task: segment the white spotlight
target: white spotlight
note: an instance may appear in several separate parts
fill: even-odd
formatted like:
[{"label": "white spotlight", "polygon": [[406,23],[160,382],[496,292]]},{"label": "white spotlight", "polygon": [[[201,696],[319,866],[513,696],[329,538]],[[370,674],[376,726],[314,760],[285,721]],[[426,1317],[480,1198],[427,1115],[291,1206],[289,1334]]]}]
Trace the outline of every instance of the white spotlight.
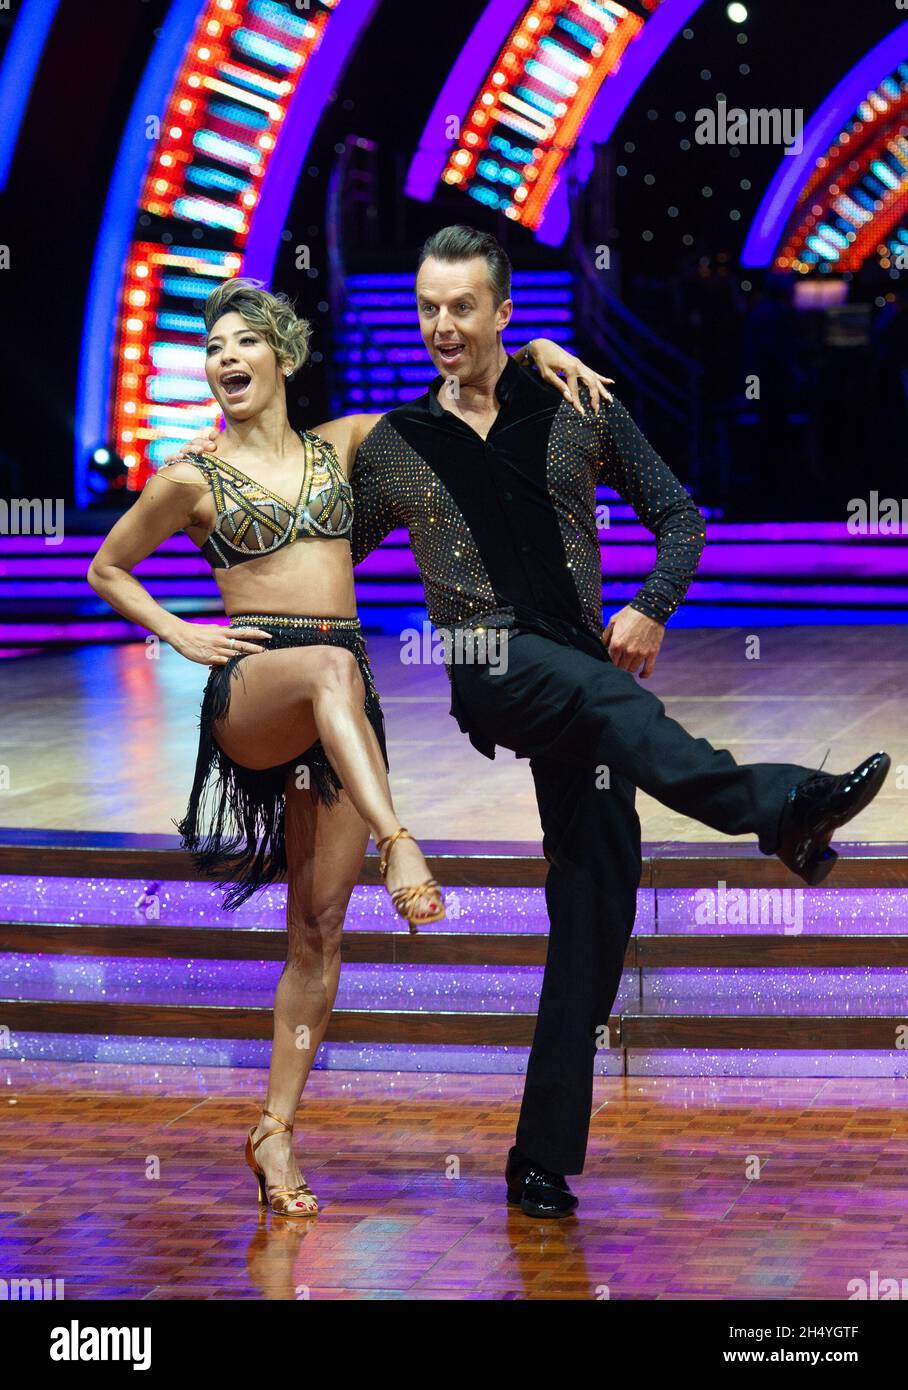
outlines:
[{"label": "white spotlight", "polygon": [[740,3],[731,3],[727,5],[727,16],[733,23],[742,24],[746,22],[748,18],[748,12],[746,6]]}]

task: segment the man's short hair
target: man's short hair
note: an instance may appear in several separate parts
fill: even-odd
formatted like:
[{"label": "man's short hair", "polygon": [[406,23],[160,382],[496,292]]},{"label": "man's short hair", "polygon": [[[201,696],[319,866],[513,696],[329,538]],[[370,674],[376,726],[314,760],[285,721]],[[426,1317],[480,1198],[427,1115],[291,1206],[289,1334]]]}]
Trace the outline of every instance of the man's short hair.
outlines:
[{"label": "man's short hair", "polygon": [[429,257],[448,263],[454,263],[481,257],[486,261],[490,287],[497,306],[511,297],[511,262],[505,250],[494,236],[464,225],[453,225],[441,229],[428,238],[420,251],[417,271]]}]

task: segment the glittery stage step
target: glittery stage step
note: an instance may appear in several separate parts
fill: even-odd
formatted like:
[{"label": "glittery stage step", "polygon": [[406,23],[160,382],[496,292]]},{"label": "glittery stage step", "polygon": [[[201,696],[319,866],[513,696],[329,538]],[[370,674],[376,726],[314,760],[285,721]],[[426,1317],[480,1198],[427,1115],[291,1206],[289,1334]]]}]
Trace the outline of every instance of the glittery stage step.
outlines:
[{"label": "glittery stage step", "polygon": [[[794,1053],[813,1073],[899,1075],[906,1069],[901,1037],[908,997],[908,852],[901,844],[843,846],[835,885],[809,891],[750,844],[646,845],[636,924],[599,1069],[679,1073],[714,1069],[790,1075]],[[261,1065],[267,1057],[273,992],[286,951],[284,885],[270,887],[236,913],[223,912],[219,888],[200,879],[170,838],[27,831],[5,832],[0,850],[0,1000],[14,1055]],[[547,943],[543,883],[548,866],[532,845],[459,843],[424,845],[447,894],[450,916],[439,928],[411,936],[392,912],[370,856],[347,913],[337,1005],[317,1065],[520,1071],[532,1036]]]}]

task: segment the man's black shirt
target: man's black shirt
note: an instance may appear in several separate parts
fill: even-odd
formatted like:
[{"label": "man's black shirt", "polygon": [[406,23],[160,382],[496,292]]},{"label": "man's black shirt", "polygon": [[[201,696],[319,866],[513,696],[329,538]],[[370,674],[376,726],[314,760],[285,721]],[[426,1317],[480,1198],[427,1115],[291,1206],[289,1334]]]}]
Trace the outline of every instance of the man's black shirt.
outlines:
[{"label": "man's black shirt", "polygon": [[486,440],[438,400],[446,381],[439,375],[425,394],[382,417],[358,451],[352,478],[354,495],[353,560],[357,565],[393,528],[406,527],[423,580],[430,619],[438,627],[476,622],[509,607],[574,624],[599,637],[602,629],[600,538],[596,510],[596,485],[605,482],[631,505],[642,523],[656,535],[657,562],[629,606],[663,623],[678,607],[696,570],[704,542],[703,518],[681,483],[657,455],[617,398],[582,415],[557,391],[509,359],[495,389],[501,407]]}]

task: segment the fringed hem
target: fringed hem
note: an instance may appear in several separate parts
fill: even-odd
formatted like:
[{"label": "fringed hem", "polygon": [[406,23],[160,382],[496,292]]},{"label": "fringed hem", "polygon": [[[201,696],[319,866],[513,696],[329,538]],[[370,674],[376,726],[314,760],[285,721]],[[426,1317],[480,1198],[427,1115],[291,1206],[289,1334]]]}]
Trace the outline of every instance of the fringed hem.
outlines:
[{"label": "fringed hem", "polygon": [[[280,879],[288,871],[285,832],[286,785],[289,776],[295,774],[316,800],[330,806],[338,801],[342,785],[320,741],[280,766],[262,770],[247,769],[231,760],[218,743],[213,729],[229,708],[231,682],[243,657],[242,653],[211,672],[201,703],[199,748],[186,816],[174,822],[198,869],[227,888],[222,907],[231,911],[246,901],[255,891]],[[268,649],[312,645],[341,646],[355,654],[366,689],[365,713],[376,734],[387,769],[388,765],[383,716],[360,627],[320,627],[312,625],[295,627],[255,615],[255,625],[273,633]]]}]

